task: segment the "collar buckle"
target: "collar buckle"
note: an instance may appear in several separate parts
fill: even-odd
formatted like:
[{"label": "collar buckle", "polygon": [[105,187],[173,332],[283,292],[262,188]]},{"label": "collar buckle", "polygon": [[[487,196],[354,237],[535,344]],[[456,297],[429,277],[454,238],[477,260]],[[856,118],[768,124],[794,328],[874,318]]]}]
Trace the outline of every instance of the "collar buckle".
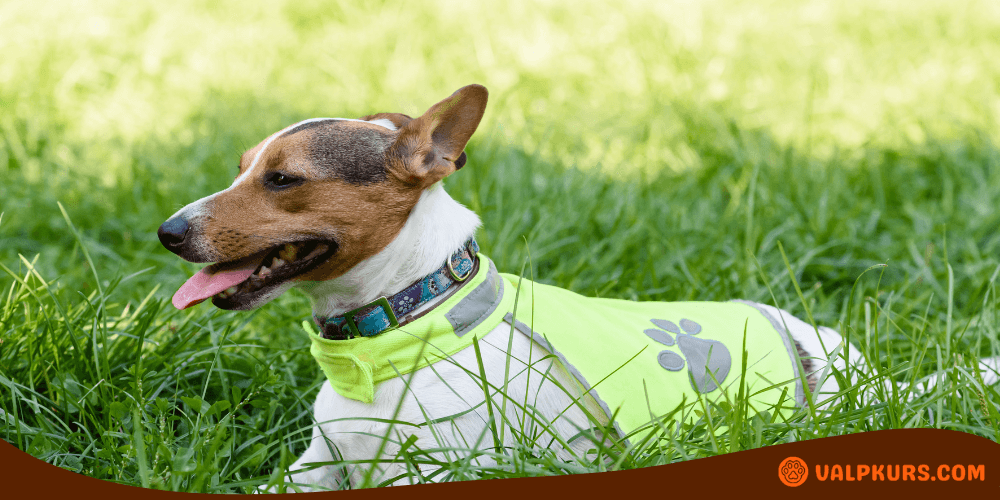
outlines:
[{"label": "collar buckle", "polygon": [[387,298],[383,296],[378,299],[356,309],[344,313],[344,317],[347,324],[356,336],[364,336],[356,324],[354,318],[362,309],[366,309],[372,306],[380,306],[384,311],[390,325],[387,329],[395,328],[399,326],[399,322],[395,315]]},{"label": "collar buckle", "polygon": [[[461,249],[446,260],[446,267],[451,277],[457,282],[463,282],[470,277],[475,266],[474,265],[479,248],[474,238],[470,238],[463,246]],[[453,261],[456,257],[461,258],[465,257],[466,255],[473,264],[469,266],[469,269],[464,276],[459,276],[454,267]]]},{"label": "collar buckle", "polygon": [[463,282],[471,276],[474,266],[471,266],[464,276],[459,276],[455,270],[450,257],[446,262],[446,266],[451,276],[455,281],[459,282]]}]

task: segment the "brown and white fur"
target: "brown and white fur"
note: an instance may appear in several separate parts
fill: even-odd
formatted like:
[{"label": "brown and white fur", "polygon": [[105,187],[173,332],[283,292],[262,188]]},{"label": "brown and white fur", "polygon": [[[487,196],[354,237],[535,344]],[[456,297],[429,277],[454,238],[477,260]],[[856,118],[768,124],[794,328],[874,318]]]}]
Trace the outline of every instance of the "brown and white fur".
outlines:
[{"label": "brown and white fur", "polygon": [[[272,254],[286,243],[303,243],[318,248],[292,265],[277,266],[268,256],[272,281],[263,280],[259,291],[234,287],[212,298],[214,305],[227,309],[257,308],[294,286],[311,295],[314,313],[322,317],[342,314],[382,296],[390,296],[436,269],[481,226],[477,215],[451,198],[439,182],[466,164],[464,148],[480,122],[487,103],[487,89],[476,84],[462,88],[415,119],[396,113],[375,114],[357,119],[315,119],[297,123],[268,137],[241,157],[238,176],[229,188],[185,206],[160,227],[160,237],[166,247],[188,261],[228,263]],[[406,377],[380,382],[371,405],[343,397],[324,382],[315,403],[315,422],[311,445],[290,469],[288,480],[306,490],[359,485],[367,470],[364,464],[345,469],[328,465],[310,467],[306,464],[338,460],[359,461],[374,459],[392,419],[415,423],[457,414],[477,406],[484,398],[482,387],[462,366],[478,372],[476,356],[471,347],[451,357],[457,364],[442,362],[416,371],[406,391]],[[490,383],[502,387],[510,342],[511,377],[506,390],[512,401],[534,401],[534,407],[550,420],[566,407],[573,407],[557,419],[554,430],[565,439],[590,426],[582,410],[571,405],[571,396],[536,374],[548,370],[551,358],[535,365],[529,380],[521,360],[542,358],[544,349],[522,335],[511,335],[510,324],[502,323],[481,341],[484,370]],[[842,336],[827,327],[815,328],[783,310],[760,304],[761,308],[783,322],[800,349],[816,404],[839,390],[828,365],[845,370]],[[479,448],[493,448],[492,436],[484,429],[489,418],[484,404],[454,421],[430,426],[396,428],[391,437],[416,435],[416,446],[425,449],[450,445],[461,448],[471,446],[483,435]],[[371,478],[380,481],[404,473],[403,465],[380,465]],[[986,360],[981,368],[988,383],[996,383],[1000,361]],[[563,456],[581,455],[593,443],[575,442],[559,448]],[[553,375],[563,387],[575,387],[564,370],[555,365]],[[381,456],[392,458],[399,451],[398,441],[389,440]],[[866,365],[857,349],[849,349],[850,362],[861,369]],[[517,405],[508,404],[509,419],[516,422]],[[512,446],[511,431],[502,446]],[[424,306],[433,307],[444,296]]]}]

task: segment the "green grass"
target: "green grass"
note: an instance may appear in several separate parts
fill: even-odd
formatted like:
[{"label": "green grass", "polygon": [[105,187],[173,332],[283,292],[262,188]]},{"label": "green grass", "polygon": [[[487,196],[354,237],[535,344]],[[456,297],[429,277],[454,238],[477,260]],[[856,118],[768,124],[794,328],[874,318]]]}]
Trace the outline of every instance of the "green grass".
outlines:
[{"label": "green grass", "polygon": [[[302,452],[312,429],[310,404],[323,380],[299,325],[309,312],[308,299],[293,291],[254,313],[225,313],[204,305],[180,313],[169,305],[170,294],[196,269],[160,248],[154,230],[180,206],[227,186],[240,153],[283,125],[314,116],[357,116],[377,111],[419,112],[463,85],[477,81],[492,90],[485,121],[469,147],[470,165],[445,182],[450,194],[479,213],[485,224],[478,241],[502,271],[517,273],[529,254],[535,278],[589,295],[644,300],[725,300],[738,297],[774,304],[847,333],[867,355],[874,373],[909,381],[944,370],[946,383],[910,402],[894,394],[875,404],[858,389],[845,392],[826,415],[804,410],[784,421],[746,414],[738,405],[713,408],[700,421],[646,447],[568,462],[530,446],[500,451],[498,466],[477,465],[453,449],[445,480],[554,474],[653,465],[804,439],[889,428],[945,427],[1000,440],[1000,394],[975,382],[971,369],[978,357],[1000,354],[996,280],[1000,267],[1000,68],[1000,11],[995,2],[856,2],[633,2],[619,9],[602,2],[491,5],[309,2],[137,4],[8,4],[0,6],[0,333],[1,438],[51,463],[105,480],[184,491],[246,492],[273,479]],[[411,450],[400,459],[435,465],[429,450]]]}]

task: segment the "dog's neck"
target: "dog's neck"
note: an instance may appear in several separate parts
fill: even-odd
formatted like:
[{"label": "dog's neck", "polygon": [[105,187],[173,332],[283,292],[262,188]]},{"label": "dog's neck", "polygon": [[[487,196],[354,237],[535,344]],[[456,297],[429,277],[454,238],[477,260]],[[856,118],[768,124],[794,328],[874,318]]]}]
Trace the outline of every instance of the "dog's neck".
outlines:
[{"label": "dog's neck", "polygon": [[424,191],[397,237],[379,253],[363,261],[338,278],[322,282],[299,285],[313,299],[313,313],[320,317],[335,316],[362,306],[382,296],[390,296],[438,269],[479,227],[480,221],[476,214],[453,199],[447,194],[439,182]]}]

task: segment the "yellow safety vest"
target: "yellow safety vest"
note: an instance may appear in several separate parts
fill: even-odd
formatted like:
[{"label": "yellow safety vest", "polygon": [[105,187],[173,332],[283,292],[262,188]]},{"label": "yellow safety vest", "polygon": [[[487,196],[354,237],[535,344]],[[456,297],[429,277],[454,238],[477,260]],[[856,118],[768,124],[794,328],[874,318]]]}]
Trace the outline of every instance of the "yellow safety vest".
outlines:
[{"label": "yellow safety vest", "polygon": [[[584,297],[574,292],[498,273],[490,260],[479,253],[479,268],[463,287],[422,317],[376,336],[329,341],[310,328],[311,352],[338,394],[367,403],[373,402],[375,384],[420,369],[471,346],[474,338],[482,338],[505,319],[557,357],[586,391],[593,395],[624,436],[685,404],[695,404],[700,397],[734,402],[742,381],[753,410],[770,410],[778,403],[783,388],[787,388],[786,399],[803,399],[793,346],[781,325],[747,302],[642,302]],[[743,364],[744,348],[747,354],[745,372]]]}]

